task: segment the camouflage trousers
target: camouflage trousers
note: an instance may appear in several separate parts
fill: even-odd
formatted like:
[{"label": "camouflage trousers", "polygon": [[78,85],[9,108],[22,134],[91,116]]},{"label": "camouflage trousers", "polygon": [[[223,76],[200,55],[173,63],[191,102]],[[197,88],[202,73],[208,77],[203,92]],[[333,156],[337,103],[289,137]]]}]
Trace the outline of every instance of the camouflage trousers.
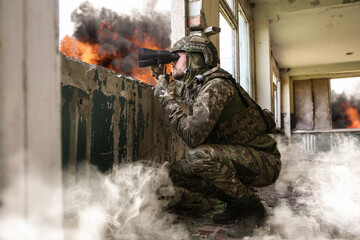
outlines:
[{"label": "camouflage trousers", "polygon": [[170,165],[170,169],[169,173],[171,178],[175,185],[182,187],[191,191],[201,193],[208,197],[213,197],[225,201],[226,198],[231,199],[240,199],[249,193],[249,187],[264,187],[270,185],[276,181],[279,175],[281,168],[280,156],[276,156],[260,151],[255,150],[252,148],[239,145],[225,145],[211,144],[209,145],[202,145],[189,151],[188,158],[174,162]]}]

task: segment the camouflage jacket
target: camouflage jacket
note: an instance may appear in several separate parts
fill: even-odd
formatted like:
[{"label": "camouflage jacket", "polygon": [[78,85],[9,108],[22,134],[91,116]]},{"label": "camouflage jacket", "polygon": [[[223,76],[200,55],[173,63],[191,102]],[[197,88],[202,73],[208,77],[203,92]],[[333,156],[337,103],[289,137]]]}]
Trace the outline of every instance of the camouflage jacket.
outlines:
[{"label": "camouflage jacket", "polygon": [[[230,117],[246,108],[245,104],[241,101],[238,93],[234,85],[227,80],[222,78],[215,78],[203,84],[194,81],[191,87],[186,87],[184,82],[175,80],[170,85],[172,89],[172,100],[168,102],[164,105],[165,110],[169,117],[172,126],[189,147],[195,147],[202,144],[220,144],[222,143],[212,141],[211,136],[215,125]],[[274,155],[280,155],[277,146],[276,141],[266,133],[258,136],[254,139],[244,144],[257,150],[261,150]],[[229,112],[228,108],[236,109],[235,113]],[[233,114],[228,116],[227,114]]]},{"label": "camouflage jacket", "polygon": [[216,78],[202,85],[195,82],[192,88],[186,88],[183,82],[174,80],[176,85],[176,98],[165,105],[165,109],[170,119],[171,124],[186,143],[191,147],[195,147],[205,142],[215,125],[218,121],[224,108],[232,101],[234,94],[237,94],[235,89],[230,82],[224,79]]}]

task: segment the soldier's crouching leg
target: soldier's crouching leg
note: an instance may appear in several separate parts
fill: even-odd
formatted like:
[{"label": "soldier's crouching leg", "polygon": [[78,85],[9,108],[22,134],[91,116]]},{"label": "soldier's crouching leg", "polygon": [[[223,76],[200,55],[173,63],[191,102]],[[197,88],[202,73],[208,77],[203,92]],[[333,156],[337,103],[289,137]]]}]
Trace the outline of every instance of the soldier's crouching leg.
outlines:
[{"label": "soldier's crouching leg", "polygon": [[277,179],[279,175],[281,169],[281,165],[280,156],[273,155],[262,151],[258,151],[250,147],[238,146],[231,146],[229,153],[232,155],[226,156],[233,159],[233,163],[235,167],[241,181],[245,184],[249,186],[258,187],[263,187],[268,186],[274,183]]},{"label": "soldier's crouching leg", "polygon": [[239,199],[249,194],[249,187],[262,187],[267,186],[275,182],[279,174],[281,166],[280,157],[255,150],[249,147],[229,145],[221,145],[213,144],[211,145],[202,145],[196,148],[190,150],[188,160],[184,160],[173,162],[170,166],[170,176],[175,185],[185,188],[191,191],[202,193],[206,195],[211,195],[211,192],[218,191],[212,195],[219,198],[218,195],[224,193],[232,199]]},{"label": "soldier's crouching leg", "polygon": [[280,156],[276,156],[252,149],[252,148],[239,145],[222,145],[212,144],[210,145],[202,145],[189,151],[189,161],[195,174],[216,187],[233,199],[239,199],[248,194],[249,187],[262,187],[270,185],[275,182],[279,174],[281,166]]},{"label": "soldier's crouching leg", "polygon": [[193,169],[195,164],[185,159],[174,162],[171,163],[169,169],[169,176],[173,182],[176,186],[184,188],[192,192],[201,193],[204,197],[211,198],[216,198],[224,201],[228,200],[228,196],[207,181],[196,175]]},{"label": "soldier's crouching leg", "polygon": [[248,194],[250,188],[241,182],[239,177],[236,171],[236,168],[231,159],[227,157],[227,153],[230,146],[226,145],[214,145],[202,145],[193,149],[189,150],[189,162],[191,162],[193,170],[195,174],[215,187],[232,199],[238,199],[243,197]]},{"label": "soldier's crouching leg", "polygon": [[189,190],[194,183],[194,178],[196,178],[195,172],[193,170],[190,162],[189,162],[185,159],[181,159],[183,160],[176,161],[171,163],[169,167],[169,176],[173,182],[176,186],[185,188]]},{"label": "soldier's crouching leg", "polygon": [[215,223],[224,224],[230,223],[238,219],[250,217],[251,216],[260,223],[265,214],[265,209],[257,195],[250,193],[249,188],[253,186],[256,187],[262,187],[272,184],[278,177],[281,165],[280,158],[248,147],[227,145],[202,145],[189,151],[189,162],[191,163],[194,174],[205,180],[228,196],[226,209],[223,213],[215,215],[213,219]]}]

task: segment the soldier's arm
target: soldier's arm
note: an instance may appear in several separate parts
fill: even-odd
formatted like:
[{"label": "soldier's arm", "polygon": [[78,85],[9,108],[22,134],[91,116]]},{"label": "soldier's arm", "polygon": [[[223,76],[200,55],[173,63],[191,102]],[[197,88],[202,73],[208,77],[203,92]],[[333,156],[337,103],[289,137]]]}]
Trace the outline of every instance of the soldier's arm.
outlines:
[{"label": "soldier's arm", "polygon": [[183,81],[178,81],[180,80],[173,79],[172,81],[174,82],[172,83],[176,85],[175,92],[175,96],[176,98],[180,98],[182,96],[185,89],[184,90],[185,86],[185,85]]},{"label": "soldier's arm", "polygon": [[229,104],[233,97],[234,93],[234,89],[230,83],[222,79],[214,79],[205,84],[193,104],[193,113],[191,116],[187,116],[181,108],[179,102],[175,100],[171,101],[165,105],[165,109],[170,119],[172,125],[178,133],[190,147],[196,147],[204,142],[212,130],[225,106]]}]

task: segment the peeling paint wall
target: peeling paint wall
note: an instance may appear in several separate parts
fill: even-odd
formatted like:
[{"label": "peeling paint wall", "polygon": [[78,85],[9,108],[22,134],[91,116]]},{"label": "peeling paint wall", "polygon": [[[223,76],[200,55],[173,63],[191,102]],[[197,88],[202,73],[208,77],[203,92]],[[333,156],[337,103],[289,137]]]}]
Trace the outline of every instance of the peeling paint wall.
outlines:
[{"label": "peeling paint wall", "polygon": [[81,174],[82,170],[89,173],[91,165],[95,165],[102,171],[107,171],[114,167],[115,168],[121,163],[139,160],[149,160],[157,162],[172,161],[186,157],[187,148],[184,142],[173,131],[160,103],[153,95],[152,87],[135,79],[123,76],[98,66],[84,63],[62,55],[61,68],[62,92],[62,131],[64,179],[69,184],[76,180],[76,174]]}]

